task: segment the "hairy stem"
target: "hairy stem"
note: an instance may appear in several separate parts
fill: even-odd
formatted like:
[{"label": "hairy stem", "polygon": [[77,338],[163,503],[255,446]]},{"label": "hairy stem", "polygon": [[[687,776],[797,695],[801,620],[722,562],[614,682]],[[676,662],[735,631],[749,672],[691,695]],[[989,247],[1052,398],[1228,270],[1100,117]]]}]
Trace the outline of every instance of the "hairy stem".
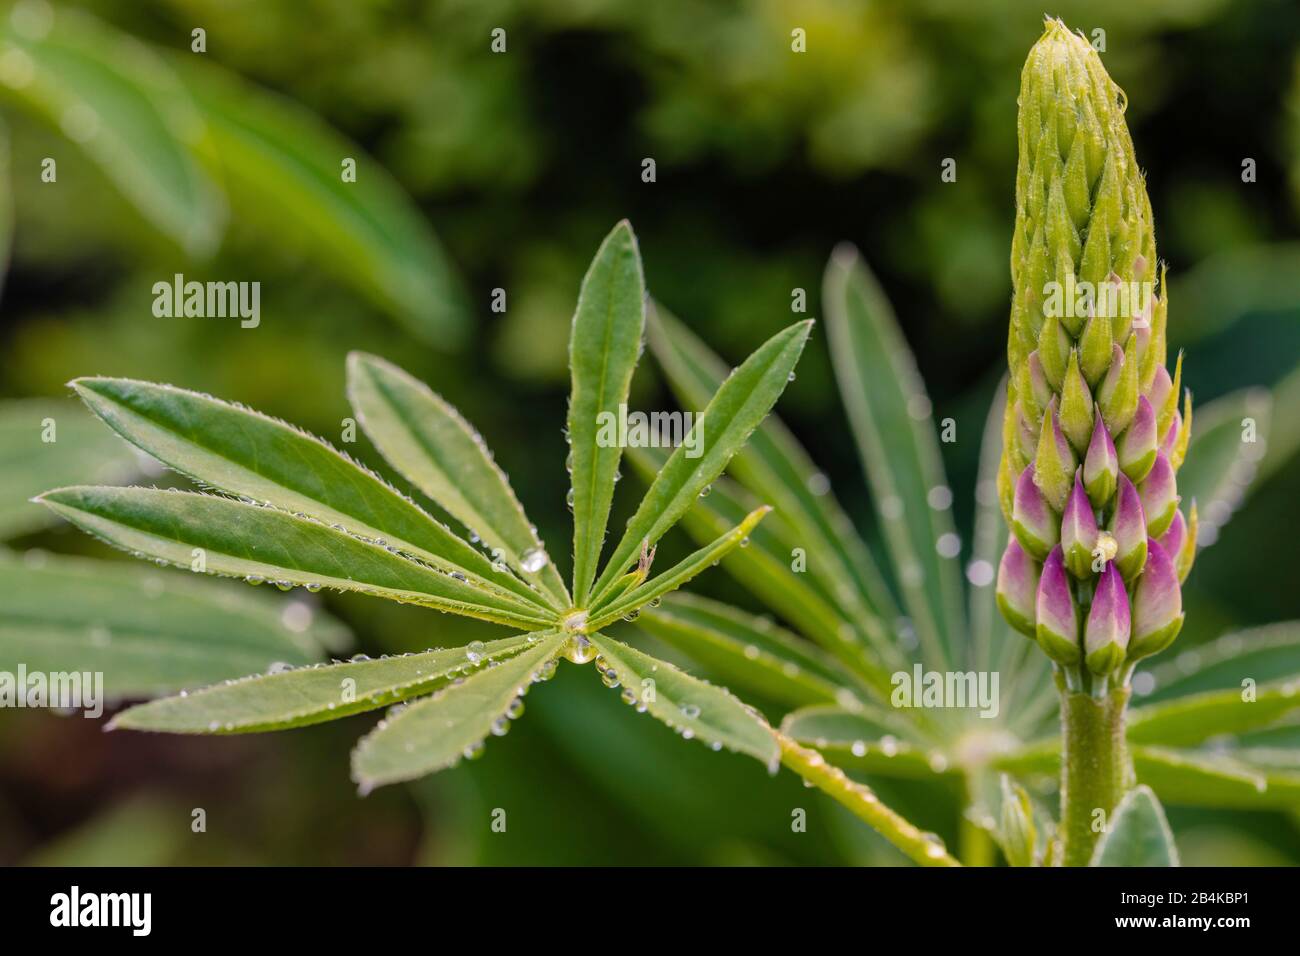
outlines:
[{"label": "hairy stem", "polygon": [[782,763],[812,785],[820,789],[869,825],[916,863],[923,866],[961,866],[947,851],[940,840],[927,835],[883,804],[870,788],[851,779],[840,769],[828,763],[819,752],[804,747],[785,735],[777,733]]},{"label": "hairy stem", "polygon": [[1123,685],[1113,689],[1099,700],[1086,693],[1062,690],[1061,828],[1063,843],[1063,865],[1087,866],[1103,826],[1108,823],[1123,794],[1133,785],[1133,773],[1125,742],[1125,712],[1131,690]]}]

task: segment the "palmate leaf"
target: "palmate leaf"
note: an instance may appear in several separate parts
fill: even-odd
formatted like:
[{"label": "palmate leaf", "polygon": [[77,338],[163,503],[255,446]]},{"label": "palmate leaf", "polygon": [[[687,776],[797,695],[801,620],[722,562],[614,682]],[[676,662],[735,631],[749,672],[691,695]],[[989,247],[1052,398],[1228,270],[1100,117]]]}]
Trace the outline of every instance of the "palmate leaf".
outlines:
[{"label": "palmate leaf", "polygon": [[147,731],[192,734],[227,734],[272,731],[309,725],[387,706],[437,690],[456,678],[474,674],[529,647],[537,635],[512,637],[485,643],[478,647],[439,649],[392,658],[313,666],[258,675],[135,706],[115,716],[109,727]]},{"label": "palmate leaf", "polygon": [[[728,473],[765,502],[772,504],[811,559],[807,573],[818,582],[845,619],[872,644],[877,654],[901,665],[902,659],[885,622],[897,618],[897,608],[867,547],[830,491],[828,478],[818,470],[800,443],[775,415],[768,416],[728,467]],[[726,364],[677,320],[656,309],[649,324],[649,342],[678,398],[685,407],[702,407],[726,376]]]},{"label": "palmate leaf", "polygon": [[0,19],[0,44],[7,48],[19,80],[0,87],[59,127],[100,166],[107,177],[149,222],[194,255],[206,255],[216,247],[224,228],[226,211],[220,189],[196,159],[195,153],[210,153],[214,147],[201,114],[172,70],[148,47],[78,11],[33,4],[16,7]]},{"label": "palmate leaf", "polygon": [[385,784],[408,780],[449,767],[476,750],[492,732],[503,732],[516,708],[516,701],[529,691],[530,685],[559,654],[570,637],[567,633],[555,632],[538,636],[526,649],[436,693],[433,697],[413,703],[387,719],[360,741],[352,756],[353,777],[363,792]]},{"label": "palmate leaf", "polygon": [[906,606],[923,646],[938,666],[955,659],[966,632],[956,556],[958,542],[947,501],[934,506],[931,494],[950,498],[924,386],[886,298],[854,249],[842,245],[831,258],[826,271],[824,295],[832,357],[841,394],[881,519]]},{"label": "palmate leaf", "polygon": [[833,702],[854,694],[843,683],[835,661],[795,635],[773,624],[771,620],[750,615],[724,604],[679,591],[665,598],[661,606],[639,617],[636,626],[688,656],[732,684],[790,707]]},{"label": "palmate leaf", "polygon": [[88,671],[104,673],[104,692],[111,700],[152,696],[242,676],[277,664],[304,665],[319,660],[322,648],[339,649],[349,639],[345,628],[304,604],[272,599],[242,586],[193,581],[139,565],[62,557],[29,551],[22,557],[0,554],[0,671],[14,672],[21,663],[30,672]]},{"label": "palmate leaf", "polygon": [[274,509],[205,494],[137,488],[72,487],[46,493],[39,500],[61,516],[112,545],[177,566],[248,579],[366,593],[531,630],[547,627],[552,621],[543,611],[521,610],[502,597],[317,521]]},{"label": "palmate leaf", "polygon": [[49,512],[30,502],[31,497],[50,488],[81,480],[113,482],[130,478],[139,468],[134,454],[73,401],[46,399],[24,399],[0,402],[0,540],[41,528],[52,520]]},{"label": "palmate leaf", "polygon": [[598,630],[621,618],[635,614],[640,608],[677,589],[711,565],[716,565],[727,555],[747,542],[756,525],[772,510],[766,506],[762,506],[747,515],[743,521],[711,543],[693,553],[671,568],[635,587],[624,595],[616,598],[611,603],[593,610],[588,627]]},{"label": "palmate leaf", "polygon": [[188,390],[125,379],[81,378],[71,384],[90,409],[127,440],[170,467],[216,490],[310,516],[410,553],[439,568],[460,573],[501,598],[499,603],[526,610],[546,607],[540,596],[522,581],[494,569],[489,559],[376,476],[321,440],[280,421],[242,407]]},{"label": "palmate leaf", "polygon": [[1150,787],[1138,786],[1123,797],[1097,844],[1090,866],[1178,866],[1179,862],[1174,840],[1162,807]]},{"label": "palmate leaf", "polygon": [[[480,539],[521,575],[548,592],[553,608],[562,609],[569,607],[568,591],[504,474],[477,431],[454,408],[424,384],[382,358],[355,352],[348,356],[347,375],[349,400],[367,435],[391,467]],[[538,560],[546,561],[540,570],[533,567]]]},{"label": "palmate leaf", "polygon": [[600,440],[609,420],[621,424],[631,379],[640,353],[645,320],[645,285],[637,243],[629,224],[623,220],[604,240],[583,280],[572,324],[569,357],[572,384],[568,415],[574,523],[574,599],[578,606],[586,607],[602,549],[623,443]]},{"label": "palmate leaf", "polygon": [[715,749],[727,749],[755,757],[774,771],[779,762],[780,753],[775,736],[762,716],[725,690],[693,677],[674,666],[600,634],[589,637],[598,652],[597,666],[616,679],[629,703],[649,713],[684,737],[698,739]]},{"label": "palmate leaf", "polygon": [[593,589],[592,606],[600,606],[645,542],[653,545],[674,525],[718,476],[769,411],[786,386],[811,331],[811,320],[792,325],[768,340],[727,378],[693,426],[691,439],[675,449],[651,485]]},{"label": "palmate leaf", "polygon": [[[412,202],[378,162],[298,105],[187,55],[173,61],[205,121],[214,145],[213,156],[233,206],[243,220],[254,220],[281,248],[307,249],[347,282],[391,313],[423,341],[443,349],[457,344],[465,334],[467,308],[462,284],[438,240]],[[357,161],[355,182],[343,181],[341,163],[346,157]]]}]

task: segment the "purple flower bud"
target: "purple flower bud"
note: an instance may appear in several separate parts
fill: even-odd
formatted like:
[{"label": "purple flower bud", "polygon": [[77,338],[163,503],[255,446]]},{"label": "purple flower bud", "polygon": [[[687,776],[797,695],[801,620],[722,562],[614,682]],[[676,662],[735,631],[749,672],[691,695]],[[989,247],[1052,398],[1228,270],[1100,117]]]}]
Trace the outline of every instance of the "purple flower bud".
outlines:
[{"label": "purple flower bud", "polygon": [[1147,525],[1147,535],[1157,538],[1166,531],[1172,521],[1180,499],[1177,493],[1176,480],[1173,469],[1164,453],[1157,453],[1154,465],[1139,487],[1140,496]]},{"label": "purple flower bud", "polygon": [[1117,444],[1117,449],[1120,469],[1135,483],[1142,481],[1154,463],[1157,449],[1156,422],[1153,406],[1145,396],[1139,396],[1136,413],[1131,423],[1121,436]]},{"label": "purple flower bud", "polygon": [[1131,581],[1141,572],[1147,557],[1147,535],[1145,515],[1138,491],[1126,475],[1121,474],[1118,479],[1115,509],[1110,521],[1109,530],[1117,545],[1115,561],[1125,581]]},{"label": "purple flower bud", "polygon": [[1096,420],[1083,467],[1083,481],[1090,501],[1095,509],[1100,510],[1109,502],[1115,491],[1118,473],[1118,456],[1113,442],[1100,416]]},{"label": "purple flower bud", "polygon": [[1176,569],[1171,559],[1159,542],[1151,539],[1148,543],[1148,556],[1143,572],[1137,579],[1132,606],[1132,637],[1127,658],[1134,660],[1154,654],[1166,648],[1175,638],[1182,625],[1184,617],[1181,604],[1181,590]]},{"label": "purple flower bud", "polygon": [[996,588],[996,601],[1006,620],[1017,630],[1033,639],[1036,631],[1035,623],[1037,592],[1040,574],[1040,566],[1021,546],[1013,536],[1008,542],[999,566]]},{"label": "purple flower bud", "polygon": [[1162,409],[1167,404],[1173,385],[1172,379],[1167,369],[1163,364],[1156,368],[1150,388],[1146,390],[1146,394],[1153,408],[1157,410]]},{"label": "purple flower bud", "polygon": [[1060,542],[1066,566],[1077,579],[1083,580],[1092,576],[1092,553],[1097,543],[1098,529],[1094,512],[1078,471],[1061,519]]},{"label": "purple flower bud", "polygon": [[1038,561],[1044,560],[1059,538],[1059,522],[1034,480],[1034,467],[1032,463],[1023,470],[1016,484],[1011,527],[1016,538],[1028,554]]},{"label": "purple flower bud", "polygon": [[1176,509],[1169,527],[1158,540],[1164,550],[1177,564],[1178,556],[1182,553],[1187,537],[1187,524],[1181,511]]},{"label": "purple flower bud", "polygon": [[1131,629],[1130,605],[1120,572],[1113,563],[1107,565],[1100,577],[1086,621],[1084,637],[1085,660],[1089,670],[1098,675],[1104,675],[1114,670],[1123,660],[1128,646]]},{"label": "purple flower bud", "polygon": [[1074,666],[1080,659],[1078,610],[1071,590],[1069,577],[1065,568],[1062,550],[1058,545],[1050,553],[1042,569],[1036,597],[1036,636],[1038,644],[1051,659],[1065,666]]}]

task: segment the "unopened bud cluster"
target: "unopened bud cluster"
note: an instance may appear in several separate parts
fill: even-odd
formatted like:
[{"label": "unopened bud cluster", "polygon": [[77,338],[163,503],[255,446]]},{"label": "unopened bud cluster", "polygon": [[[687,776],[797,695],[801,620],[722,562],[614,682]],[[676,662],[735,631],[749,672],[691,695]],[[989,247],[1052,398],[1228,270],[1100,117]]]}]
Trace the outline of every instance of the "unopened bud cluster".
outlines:
[{"label": "unopened bud cluster", "polygon": [[[1182,514],[1175,476],[1186,453],[1191,424],[1190,395],[1180,408],[1181,354],[1171,376],[1166,366],[1167,291],[1156,258],[1150,203],[1124,117],[1125,99],[1089,42],[1049,18],[1044,35],[1031,50],[1021,78],[1015,232],[1011,256],[1013,294],[1008,349],[1010,375],[998,487],[1002,509],[1012,531],[998,574],[997,599],[1004,616],[1061,666],[1103,676],[1171,644],[1182,624],[1181,589],[1195,554],[1196,513]],[[1154,289],[1151,295],[1117,295],[1117,290]],[[1061,289],[1080,296],[1060,308]]]}]

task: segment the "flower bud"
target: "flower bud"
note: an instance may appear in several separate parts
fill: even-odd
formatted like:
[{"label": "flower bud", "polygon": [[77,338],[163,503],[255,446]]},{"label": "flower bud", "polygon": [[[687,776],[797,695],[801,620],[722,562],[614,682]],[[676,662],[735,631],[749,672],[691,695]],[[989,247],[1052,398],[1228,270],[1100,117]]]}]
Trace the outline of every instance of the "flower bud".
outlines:
[{"label": "flower bud", "polygon": [[1139,494],[1136,488],[1126,475],[1121,474],[1118,479],[1115,509],[1109,524],[1109,530],[1117,545],[1115,561],[1125,581],[1132,581],[1142,570],[1147,557],[1147,542],[1148,538],[1144,513]]},{"label": "flower bud", "polygon": [[1098,393],[1098,403],[1103,418],[1112,435],[1118,435],[1128,427],[1136,411],[1139,394],[1137,376],[1137,345],[1135,335],[1131,335],[1122,351],[1117,344],[1112,350],[1112,360]]},{"label": "flower bud", "polygon": [[1139,487],[1139,491],[1147,526],[1147,535],[1154,537],[1162,535],[1172,522],[1179,500],[1173,468],[1163,453],[1157,453],[1154,465]]},{"label": "flower bud", "polygon": [[1079,362],[1083,375],[1090,387],[1096,387],[1109,368],[1112,361],[1114,340],[1112,334],[1112,322],[1107,316],[1095,314],[1090,317],[1085,325],[1079,347]]},{"label": "flower bud", "polygon": [[1080,581],[1092,576],[1092,556],[1097,543],[1098,531],[1095,515],[1079,474],[1076,473],[1073,487],[1066,504],[1061,520],[1060,541],[1066,567]]},{"label": "flower bud", "polygon": [[1100,510],[1110,501],[1115,491],[1119,471],[1117,453],[1110,435],[1100,417],[1095,420],[1093,432],[1085,458],[1083,468],[1083,481],[1090,501],[1095,509]]},{"label": "flower bud", "polygon": [[1156,424],[1154,411],[1146,396],[1139,396],[1137,410],[1129,427],[1120,437],[1117,446],[1120,469],[1135,483],[1142,481],[1154,463],[1157,451],[1156,446]]},{"label": "flower bud", "polygon": [[1085,660],[1088,667],[1094,674],[1103,675],[1113,671],[1124,659],[1130,638],[1131,624],[1129,601],[1120,572],[1113,563],[1107,565],[1100,577],[1085,624],[1084,639]]},{"label": "flower bud", "polygon": [[1059,420],[1061,428],[1076,453],[1082,455],[1087,449],[1094,425],[1093,402],[1088,385],[1079,367],[1077,351],[1071,350],[1061,397]]},{"label": "flower bud", "polygon": [[1057,513],[1063,509],[1070,490],[1074,473],[1077,466],[1074,454],[1060,427],[1057,412],[1057,403],[1054,395],[1044,414],[1034,461],[1034,479],[1049,504]]},{"label": "flower bud", "polygon": [[1065,666],[1074,666],[1080,659],[1078,609],[1073,596],[1061,549],[1058,545],[1050,553],[1042,569],[1036,597],[1036,639],[1043,651],[1053,660]]},{"label": "flower bud", "polygon": [[1034,466],[1030,465],[1024,469],[1016,484],[1011,525],[1015,537],[1031,557],[1042,562],[1059,539],[1060,525],[1056,515],[1052,510],[1034,480]]},{"label": "flower bud", "polygon": [[1013,536],[1009,541],[1000,562],[995,592],[997,605],[1005,618],[1014,628],[1032,639],[1037,631],[1035,622],[1037,593],[1041,567],[1020,545]]},{"label": "flower bud", "polygon": [[1180,584],[1186,580],[1194,563],[1196,551],[1198,528],[1198,517],[1195,499],[1191,504],[1187,521],[1187,531],[1176,555],[1166,548],[1167,552],[1173,557]]},{"label": "flower bud", "polygon": [[1132,605],[1132,626],[1128,660],[1135,660],[1157,653],[1167,647],[1176,638],[1184,619],[1181,602],[1181,588],[1173,562],[1156,540],[1149,540],[1146,564],[1136,583]]},{"label": "flower bud", "polygon": [[1186,541],[1188,528],[1185,520],[1181,511],[1175,509],[1170,525],[1158,539],[1162,547],[1165,551],[1177,565],[1177,557],[1181,552]]}]

